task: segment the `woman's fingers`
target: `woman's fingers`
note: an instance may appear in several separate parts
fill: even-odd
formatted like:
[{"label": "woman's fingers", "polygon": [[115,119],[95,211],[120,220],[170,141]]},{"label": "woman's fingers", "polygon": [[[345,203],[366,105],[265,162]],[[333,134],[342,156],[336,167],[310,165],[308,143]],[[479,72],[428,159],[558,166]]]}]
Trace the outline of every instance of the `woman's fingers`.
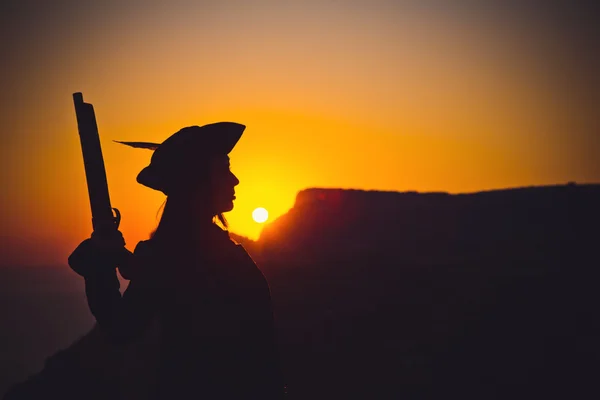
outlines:
[{"label": "woman's fingers", "polygon": [[99,234],[96,232],[92,233],[91,237],[91,241],[96,248],[102,251],[114,251],[119,250],[125,246],[125,241],[123,236],[121,232],[117,230],[107,233]]}]

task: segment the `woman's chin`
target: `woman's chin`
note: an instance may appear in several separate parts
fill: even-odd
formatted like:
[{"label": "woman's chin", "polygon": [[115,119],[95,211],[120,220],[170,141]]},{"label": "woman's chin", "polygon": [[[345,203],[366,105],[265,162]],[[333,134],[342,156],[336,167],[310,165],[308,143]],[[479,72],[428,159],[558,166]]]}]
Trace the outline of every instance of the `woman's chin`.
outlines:
[{"label": "woman's chin", "polygon": [[234,207],[234,203],[233,200],[226,203],[224,203],[222,207],[220,212],[223,213],[227,212],[232,211]]}]

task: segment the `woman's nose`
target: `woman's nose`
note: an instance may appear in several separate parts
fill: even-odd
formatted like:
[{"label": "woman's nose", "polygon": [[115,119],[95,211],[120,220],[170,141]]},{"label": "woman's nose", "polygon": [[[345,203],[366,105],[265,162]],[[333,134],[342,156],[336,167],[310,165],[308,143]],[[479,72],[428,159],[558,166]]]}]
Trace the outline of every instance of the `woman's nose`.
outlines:
[{"label": "woman's nose", "polygon": [[236,175],[232,173],[231,174],[233,186],[237,186],[240,182]]}]

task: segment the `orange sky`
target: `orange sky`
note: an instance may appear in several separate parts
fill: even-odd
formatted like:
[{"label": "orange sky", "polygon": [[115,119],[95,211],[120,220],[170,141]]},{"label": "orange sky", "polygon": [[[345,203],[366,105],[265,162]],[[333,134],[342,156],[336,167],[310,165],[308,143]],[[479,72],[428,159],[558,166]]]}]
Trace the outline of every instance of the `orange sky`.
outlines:
[{"label": "orange sky", "polygon": [[14,3],[2,29],[11,39],[2,43],[7,55],[3,68],[2,159],[3,208],[1,212],[2,264],[63,264],[72,248],[90,233],[91,225],[84,171],[71,94],[79,90],[95,106],[104,153],[112,202],[123,213],[122,228],[130,249],[153,229],[163,195],[136,184],[135,176],[149,161],[151,152],[114,144],[112,140],[161,141],[182,127],[230,120],[248,125],[244,136],[231,154],[232,168],[240,179],[235,210],[227,215],[233,231],[256,239],[262,227],[251,220],[252,209],[261,206],[269,210],[271,220],[289,210],[299,189],[315,187],[462,192],[514,186],[600,181],[600,169],[595,158],[599,147],[597,120],[591,110],[589,81],[582,83],[577,50],[560,44],[568,39],[540,22],[506,10],[470,12],[400,6],[401,2],[383,1],[275,2],[175,2],[169,7],[153,2],[107,2],[104,8],[64,0],[64,11],[43,4],[36,10]]}]

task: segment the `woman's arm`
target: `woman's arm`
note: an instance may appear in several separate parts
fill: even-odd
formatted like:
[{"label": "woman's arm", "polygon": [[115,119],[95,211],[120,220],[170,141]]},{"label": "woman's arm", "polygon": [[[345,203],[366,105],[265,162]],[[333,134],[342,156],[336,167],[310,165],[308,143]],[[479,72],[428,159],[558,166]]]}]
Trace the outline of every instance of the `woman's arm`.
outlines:
[{"label": "woman's arm", "polygon": [[101,331],[107,335],[111,341],[117,344],[126,344],[140,337],[149,326],[158,308],[158,291],[145,284],[141,278],[133,279],[122,297],[119,291],[119,282],[115,273],[113,276],[102,279],[86,279],[86,293],[89,307],[96,320]]},{"label": "woman's arm", "polygon": [[[107,267],[115,263],[105,254],[99,254],[98,250],[92,248],[92,243],[83,244],[76,250],[80,255],[87,252],[88,269],[78,268],[85,279],[85,287],[87,299],[90,310],[96,319],[99,329],[113,342],[119,344],[125,344],[141,336],[145,330],[150,324],[160,302],[158,290],[155,279],[147,242],[140,242],[133,253],[129,255],[126,262],[134,265],[132,269],[137,271],[122,297],[120,291],[120,284],[115,267]],[[78,261],[86,258],[78,256]]]}]

